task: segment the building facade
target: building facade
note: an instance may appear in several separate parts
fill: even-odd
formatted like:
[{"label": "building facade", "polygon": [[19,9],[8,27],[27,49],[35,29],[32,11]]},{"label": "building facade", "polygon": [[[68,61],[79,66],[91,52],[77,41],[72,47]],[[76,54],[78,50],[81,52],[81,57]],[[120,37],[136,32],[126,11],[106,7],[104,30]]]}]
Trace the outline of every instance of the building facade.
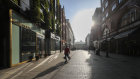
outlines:
[{"label": "building facade", "polygon": [[81,41],[79,42],[75,42],[75,46],[76,50],[85,50],[87,48],[85,42]]},{"label": "building facade", "polygon": [[96,49],[94,48],[98,49],[99,48],[99,44],[101,43],[99,43],[101,39],[101,8],[96,8],[95,12],[92,18],[92,20],[94,23],[94,24],[91,29],[90,42],[91,45],[90,46],[91,49]]},{"label": "building facade", "polygon": [[140,47],[139,39],[140,39],[138,35],[139,34],[140,20],[140,1],[138,0],[101,0],[102,18],[101,28],[102,34],[102,47],[110,52],[118,53],[128,55],[140,55],[139,51]]},{"label": "building facade", "polygon": [[66,18],[66,38],[67,44],[70,48],[71,49],[75,48],[74,47],[75,38],[74,35],[73,31],[71,27],[71,25],[68,18],[67,20]]},{"label": "building facade", "polygon": [[[50,20],[47,18],[50,18],[49,12],[51,11],[51,6],[49,5],[51,0],[3,0],[1,1],[0,2],[0,8],[1,10],[0,17],[4,19],[2,21],[1,19],[1,24],[4,28],[3,29],[3,33],[1,33],[0,32],[1,40],[0,44],[2,48],[0,55],[1,64],[0,62],[0,68],[12,67],[17,65],[33,60],[31,59],[36,59],[36,57],[39,57],[40,58],[47,55],[53,53],[51,52],[56,52],[60,51],[60,35],[55,32],[54,32],[52,28],[54,27],[56,30],[56,26],[58,23],[53,24]],[[53,10],[55,10],[54,16],[58,18],[56,10],[58,10],[60,7],[58,9],[54,9],[53,7]],[[56,8],[56,0],[55,1],[53,0],[53,3],[55,7]],[[51,23],[52,23],[52,25],[56,25],[50,27]],[[60,16],[59,15],[60,18],[59,19],[62,17]]]},{"label": "building facade", "polygon": [[61,39],[62,49],[64,49],[66,42],[66,18],[65,14],[64,5],[62,9],[61,8],[62,12],[62,20],[61,33]]},{"label": "building facade", "polygon": [[85,42],[88,50],[90,47],[90,35],[89,33],[86,37]]}]

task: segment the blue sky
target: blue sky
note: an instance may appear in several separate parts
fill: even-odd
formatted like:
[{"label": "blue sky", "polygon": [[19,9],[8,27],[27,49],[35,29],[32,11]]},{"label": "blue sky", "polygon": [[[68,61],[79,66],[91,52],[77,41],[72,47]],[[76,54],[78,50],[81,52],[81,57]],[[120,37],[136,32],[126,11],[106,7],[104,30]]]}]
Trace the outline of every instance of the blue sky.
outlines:
[{"label": "blue sky", "polygon": [[64,4],[65,10],[65,14],[67,19],[70,19],[71,26],[74,32],[74,33],[76,40],[77,41],[81,41],[79,40],[85,41],[85,38],[88,33],[90,33],[91,26],[93,25],[92,19],[92,15],[93,15],[96,8],[99,7],[100,7],[100,0],[60,0],[60,2],[63,7]]}]

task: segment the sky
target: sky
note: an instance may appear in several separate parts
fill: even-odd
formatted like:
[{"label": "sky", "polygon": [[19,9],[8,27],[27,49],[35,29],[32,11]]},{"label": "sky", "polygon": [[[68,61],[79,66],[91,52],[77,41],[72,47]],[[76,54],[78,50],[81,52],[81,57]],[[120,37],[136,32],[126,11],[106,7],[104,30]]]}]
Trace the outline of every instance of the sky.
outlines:
[{"label": "sky", "polygon": [[73,31],[74,33],[75,38],[76,40],[75,39],[76,42],[81,41],[85,41],[85,39],[88,33],[90,33],[91,27],[92,27],[94,23],[92,21],[92,17],[96,8],[99,7],[100,7],[100,0],[60,0],[60,3],[63,7],[64,5],[65,11],[65,13],[66,19],[70,19],[70,23]]}]

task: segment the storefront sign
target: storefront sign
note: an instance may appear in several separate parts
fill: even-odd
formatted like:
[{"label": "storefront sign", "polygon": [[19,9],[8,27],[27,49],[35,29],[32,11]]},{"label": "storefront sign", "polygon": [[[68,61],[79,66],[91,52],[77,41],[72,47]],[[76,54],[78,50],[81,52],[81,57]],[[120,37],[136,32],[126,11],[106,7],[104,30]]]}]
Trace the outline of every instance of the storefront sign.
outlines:
[{"label": "storefront sign", "polygon": [[23,27],[27,29],[30,29],[30,27],[21,23],[16,21],[15,21],[13,18],[12,23],[18,26]]}]

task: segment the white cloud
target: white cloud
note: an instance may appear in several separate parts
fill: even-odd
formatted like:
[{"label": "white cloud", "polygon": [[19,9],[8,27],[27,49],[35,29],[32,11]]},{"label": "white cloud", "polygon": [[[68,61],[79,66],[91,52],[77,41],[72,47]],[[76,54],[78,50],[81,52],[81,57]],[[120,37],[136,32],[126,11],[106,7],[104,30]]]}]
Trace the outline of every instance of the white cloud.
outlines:
[{"label": "white cloud", "polygon": [[92,18],[94,11],[93,9],[85,9],[80,11],[79,11],[74,15],[70,21],[71,23],[72,29],[73,29],[76,40],[77,41],[81,41],[79,40],[85,41],[85,38],[88,33],[90,33],[90,30],[93,23],[92,20]]}]

